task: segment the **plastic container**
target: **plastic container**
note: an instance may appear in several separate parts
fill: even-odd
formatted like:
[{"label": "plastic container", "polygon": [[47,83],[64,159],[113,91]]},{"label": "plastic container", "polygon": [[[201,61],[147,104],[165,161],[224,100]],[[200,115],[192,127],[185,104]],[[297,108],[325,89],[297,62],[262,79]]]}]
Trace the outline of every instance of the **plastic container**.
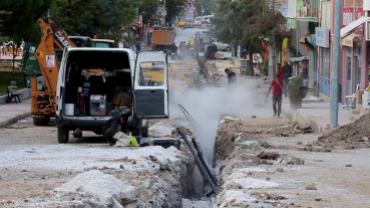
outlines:
[{"label": "plastic container", "polygon": [[363,105],[365,109],[370,109],[370,98],[365,98],[364,94],[362,97],[362,105]]},{"label": "plastic container", "polygon": [[74,104],[72,103],[73,104],[69,103],[66,103],[65,106],[65,114],[68,116],[73,116],[74,114]]},{"label": "plastic container", "polygon": [[364,91],[363,96],[364,99],[370,99],[370,91]]}]

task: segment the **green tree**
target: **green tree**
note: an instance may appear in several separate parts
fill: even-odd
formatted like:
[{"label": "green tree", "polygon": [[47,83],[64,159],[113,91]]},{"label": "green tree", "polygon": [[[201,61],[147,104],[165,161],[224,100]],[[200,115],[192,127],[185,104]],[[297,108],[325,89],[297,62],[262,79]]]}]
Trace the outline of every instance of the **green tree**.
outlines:
[{"label": "green tree", "polygon": [[160,5],[160,0],[142,0],[138,8],[138,12],[142,17],[143,22],[144,24],[148,24],[150,22],[154,22],[159,18],[156,14]]},{"label": "green tree", "polygon": [[[166,18],[166,22],[172,21],[174,20],[176,16],[178,16],[181,11],[185,11],[184,10],[189,4],[190,6],[190,1],[188,0],[166,0],[166,7],[167,13]],[[162,6],[164,2],[163,0],[162,0]]]},{"label": "green tree", "polygon": [[127,25],[133,21],[137,13],[136,9],[139,4],[139,0],[54,0],[54,2],[50,14],[58,19],[61,24],[69,35],[80,35],[92,37],[97,34],[99,38],[106,38],[113,39],[115,36],[118,40],[122,39],[121,34],[122,26]]},{"label": "green tree", "polygon": [[[0,13],[0,17],[3,21],[0,23],[4,26],[2,27],[3,39],[5,41],[11,41],[13,50],[13,81],[14,79],[14,59],[18,50],[21,45],[22,41],[40,41],[41,32],[37,24],[38,17],[45,15],[51,4],[52,0],[16,0],[18,1],[10,0],[0,0],[0,8],[4,11],[8,11]],[[11,13],[11,15],[8,14]]]},{"label": "green tree", "polygon": [[234,47],[240,45],[242,48],[247,50],[250,55],[254,53],[261,53],[264,49],[261,44],[262,41],[269,42],[273,35],[273,30],[275,30],[275,34],[276,42],[281,42],[283,38],[289,36],[289,34],[285,27],[286,19],[279,13],[273,13],[266,4],[266,1],[256,0],[244,0],[236,1],[220,0],[213,22],[215,26],[214,29],[219,40],[232,44]]},{"label": "green tree", "polygon": [[201,16],[202,14],[202,2],[203,4],[203,11],[204,9],[203,15],[211,15],[214,11],[216,7],[215,2],[216,1],[210,0],[194,0],[194,5],[196,9],[197,15],[195,16]]}]

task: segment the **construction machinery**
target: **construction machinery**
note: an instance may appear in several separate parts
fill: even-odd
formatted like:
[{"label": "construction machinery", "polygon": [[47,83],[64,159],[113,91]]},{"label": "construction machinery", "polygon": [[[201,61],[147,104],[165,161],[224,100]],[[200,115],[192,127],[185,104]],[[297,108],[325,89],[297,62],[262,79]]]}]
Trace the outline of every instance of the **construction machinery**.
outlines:
[{"label": "construction machinery", "polygon": [[[182,92],[186,91],[185,90],[185,87],[184,87],[177,82],[176,83],[175,78],[176,76],[186,82],[188,86],[193,87],[195,86],[193,82],[180,72],[172,66],[168,66],[169,84],[169,86],[174,88]],[[155,63],[151,64],[148,64],[144,66],[142,66],[144,77],[144,79],[149,81],[150,80],[155,83],[161,82],[161,80],[164,80],[164,76],[163,72],[159,70],[160,68],[161,67],[156,67]]]},{"label": "construction machinery", "polygon": [[90,37],[82,36],[68,36],[56,19],[49,17],[39,19],[37,22],[42,29],[42,37],[40,43],[27,43],[25,47],[22,63],[20,66],[24,74],[25,87],[31,87],[31,115],[33,115],[33,121],[34,125],[48,125],[50,118],[55,116],[56,89],[58,73],[63,54],[63,50],[67,47],[86,47],[109,48],[115,47],[115,43],[114,40],[101,39],[91,39]]}]

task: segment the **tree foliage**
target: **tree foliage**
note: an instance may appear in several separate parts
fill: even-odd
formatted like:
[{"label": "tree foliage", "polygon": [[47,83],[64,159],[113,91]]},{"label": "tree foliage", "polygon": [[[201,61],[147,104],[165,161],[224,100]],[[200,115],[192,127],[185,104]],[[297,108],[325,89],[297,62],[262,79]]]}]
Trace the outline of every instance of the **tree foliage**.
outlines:
[{"label": "tree foliage", "polygon": [[[192,3],[188,0],[166,0],[166,10],[167,8],[166,22],[167,22],[171,21],[175,19],[175,17],[179,15],[181,11],[185,10],[185,8]],[[162,6],[164,2],[164,0],[162,0]]]},{"label": "tree foliage", "polygon": [[203,15],[211,15],[214,11],[216,7],[215,2],[216,1],[208,0],[194,0],[194,5],[196,9],[197,15],[197,16],[201,16],[202,12],[202,1],[203,3],[203,8],[204,10]]},{"label": "tree foliage", "polygon": [[150,22],[154,22],[159,18],[157,14],[158,9],[160,6],[161,5],[160,0],[142,0],[138,8],[139,15],[141,15],[144,24],[148,24]]},{"label": "tree foliage", "polygon": [[227,42],[235,46],[240,45],[250,53],[260,53],[263,49],[261,45],[261,41],[271,40],[273,28],[275,28],[276,37],[281,38],[281,39],[287,35],[284,26],[286,22],[285,18],[279,13],[274,13],[266,6],[265,1],[257,0],[244,0],[236,1],[220,0],[213,22],[215,26],[215,31],[220,41]]},{"label": "tree foliage", "polygon": [[136,8],[139,4],[139,0],[54,0],[50,14],[58,19],[61,24],[69,35],[80,35],[92,37],[97,34],[99,38],[106,38],[113,39],[113,37],[120,39],[122,26],[130,24],[135,19],[137,12]]},{"label": "tree foliage", "polygon": [[39,28],[35,30],[38,26],[37,21],[39,17],[45,15],[52,1],[53,0],[0,0],[0,8],[4,11],[0,15],[0,19],[4,20],[0,23],[3,25],[2,30],[3,36],[13,40],[17,43],[20,43],[22,40],[27,41],[35,41],[40,39],[41,32]]}]

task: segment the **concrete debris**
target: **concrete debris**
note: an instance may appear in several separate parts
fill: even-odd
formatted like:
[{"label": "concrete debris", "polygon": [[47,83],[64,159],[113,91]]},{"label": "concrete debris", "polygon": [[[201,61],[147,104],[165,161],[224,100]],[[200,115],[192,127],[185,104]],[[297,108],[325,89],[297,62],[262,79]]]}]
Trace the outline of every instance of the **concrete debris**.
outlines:
[{"label": "concrete debris", "polygon": [[224,56],[224,54],[220,53],[216,53],[215,56],[217,59],[223,58]]},{"label": "concrete debris", "polygon": [[96,170],[92,170],[80,174],[62,186],[55,189],[58,192],[75,192],[79,190],[89,194],[96,195],[99,199],[99,201],[106,205],[113,205],[114,199],[119,201],[125,198],[132,198],[136,196],[139,192],[137,188],[118,179],[112,175],[102,173],[101,171]]},{"label": "concrete debris", "polygon": [[256,156],[260,159],[267,159],[274,160],[280,157],[280,154],[276,152],[269,152],[263,151]]},{"label": "concrete debris", "polygon": [[277,160],[274,164],[279,165],[288,165],[286,164],[293,165],[304,165],[304,161],[303,159],[290,156],[285,156],[287,157],[282,157],[278,159]]},{"label": "concrete debris", "polygon": [[262,132],[262,130],[260,129],[258,129],[253,132],[256,134],[261,134]]},{"label": "concrete debris", "polygon": [[163,137],[170,136],[172,135],[172,131],[176,129],[172,127],[172,126],[165,122],[162,121],[155,124],[149,128],[149,135],[152,137]]},{"label": "concrete debris", "polygon": [[348,164],[344,167],[352,167],[352,164]]},{"label": "concrete debris", "polygon": [[192,201],[188,199],[183,198],[182,201],[182,208],[207,208],[211,207],[211,202],[209,201]]},{"label": "concrete debris", "polygon": [[316,185],[314,184],[306,184],[305,187],[306,190],[317,190]]}]

